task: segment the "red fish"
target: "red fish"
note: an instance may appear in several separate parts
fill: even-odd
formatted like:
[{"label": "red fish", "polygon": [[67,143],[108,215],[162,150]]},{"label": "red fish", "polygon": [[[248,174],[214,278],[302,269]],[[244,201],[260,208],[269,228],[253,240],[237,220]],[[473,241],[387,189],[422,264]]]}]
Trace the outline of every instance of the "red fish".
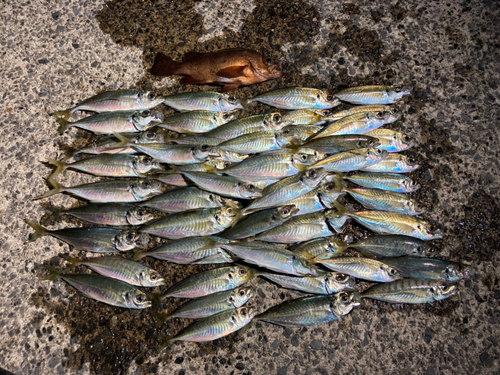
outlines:
[{"label": "red fish", "polygon": [[207,84],[211,83],[223,85],[221,92],[227,92],[235,89],[241,86],[249,85],[282,76],[277,65],[272,63],[271,58],[265,58],[259,53],[255,51],[246,49],[228,49],[207,53],[189,52],[183,56],[182,62],[177,62],[162,53],[157,54],[151,71],[152,75],[161,76],[184,75],[180,82],[183,84]]}]

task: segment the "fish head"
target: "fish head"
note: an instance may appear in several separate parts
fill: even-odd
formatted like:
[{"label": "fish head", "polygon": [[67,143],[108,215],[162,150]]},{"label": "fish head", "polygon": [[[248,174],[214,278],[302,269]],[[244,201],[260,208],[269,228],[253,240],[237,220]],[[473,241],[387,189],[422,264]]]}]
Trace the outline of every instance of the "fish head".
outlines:
[{"label": "fish head", "polygon": [[390,98],[394,101],[396,101],[402,98],[402,97],[411,95],[413,90],[413,86],[390,86],[387,90],[388,97]]},{"label": "fish head", "polygon": [[340,240],[334,236],[332,236],[328,238],[328,244],[325,250],[330,256],[327,258],[329,258],[340,255],[341,253],[345,251],[347,247],[346,243]]},{"label": "fish head", "polygon": [[313,169],[302,172],[302,176],[300,178],[301,182],[307,186],[313,188],[319,185],[324,178],[328,175],[328,172],[326,171],[322,168],[316,168],[318,169]]},{"label": "fish head", "polygon": [[445,270],[442,273],[442,277],[448,282],[453,283],[465,278],[469,278],[471,274],[471,268],[461,263],[453,262],[447,266]]},{"label": "fish head", "polygon": [[239,182],[236,187],[239,192],[239,196],[246,198],[251,198],[250,199],[262,197],[262,189],[258,188],[258,187],[251,183]]},{"label": "fish head", "polygon": [[319,160],[317,156],[314,153],[302,152],[303,151],[295,153],[292,156],[292,164],[299,166],[307,166],[311,165],[315,163]]},{"label": "fish head", "polygon": [[216,220],[218,224],[225,228],[232,224],[239,216],[239,208],[233,205],[226,201],[227,204],[217,209],[214,215]]},{"label": "fish head", "polygon": [[331,311],[336,317],[340,317],[346,315],[351,312],[354,307],[360,306],[360,301],[361,301],[359,293],[356,291],[351,291],[343,290],[336,294],[332,295],[330,306]]},{"label": "fish head", "polygon": [[165,281],[163,277],[155,270],[151,269],[146,269],[146,270],[139,272],[139,279],[141,286],[146,287],[154,287],[158,286],[165,285]]},{"label": "fish head", "polygon": [[403,278],[399,272],[396,269],[389,266],[385,264],[381,263],[377,271],[377,274],[380,280],[384,282],[390,282],[401,279]]},{"label": "fish head", "polygon": [[[322,204],[328,208],[330,208],[337,199],[341,196],[345,195],[345,192],[343,192],[343,185],[341,179],[335,177],[330,178],[330,181],[325,184],[322,184],[318,189],[318,194],[320,198]],[[329,179],[330,175],[326,178]]]},{"label": "fish head", "polygon": [[262,79],[265,80],[281,77],[281,72],[278,65],[274,63],[270,57],[266,57],[262,56],[261,57],[253,56],[249,56],[249,61],[254,73]]},{"label": "fish head", "polygon": [[366,160],[369,161],[373,162],[374,164],[379,162],[387,157],[389,153],[385,150],[368,148],[366,149],[357,149],[360,153],[364,154]]},{"label": "fish head", "polygon": [[237,309],[235,311],[231,318],[231,321],[238,327],[243,327],[249,323],[250,323],[256,314],[257,311],[252,307],[250,307],[245,306]]},{"label": "fish head", "polygon": [[230,268],[228,272],[227,277],[231,284],[234,285],[238,286],[243,284],[251,280],[254,276],[254,272],[251,268],[243,266],[235,266]]},{"label": "fish head", "polygon": [[132,120],[137,129],[142,131],[147,129],[153,126],[153,124],[162,122],[164,118],[163,112],[159,110],[144,110],[135,112],[132,116]]},{"label": "fish head", "polygon": [[212,116],[212,121],[214,125],[219,126],[227,123],[236,119],[238,118],[236,109],[228,112],[214,112]]},{"label": "fish head", "polygon": [[302,143],[300,133],[300,127],[291,125],[293,126],[287,126],[276,132],[276,136],[277,142],[281,147],[288,145],[299,145]]},{"label": "fish head", "polygon": [[273,210],[272,218],[271,220],[275,223],[281,223],[297,214],[299,212],[299,208],[298,208],[294,205],[284,205],[286,206],[277,207],[277,208]]},{"label": "fish head", "polygon": [[235,163],[241,162],[249,157],[249,155],[241,154],[240,154],[236,152],[225,150],[216,146],[212,146],[213,150],[217,153],[217,156],[213,156],[212,158],[215,159],[222,160],[230,162]]},{"label": "fish head", "polygon": [[216,202],[221,204],[222,205],[235,207],[239,211],[242,207],[241,203],[237,201],[228,198],[213,194],[212,195],[211,193],[209,198],[212,202]]},{"label": "fish head", "polygon": [[165,99],[161,96],[151,92],[147,91],[142,91],[144,92],[138,92],[137,97],[137,103],[140,103],[143,107],[148,108],[152,108],[157,106],[161,104]]},{"label": "fish head", "polygon": [[127,211],[126,215],[126,219],[129,224],[135,226],[141,225],[145,223],[154,219],[154,215],[152,210],[146,207],[134,207]]},{"label": "fish head", "polygon": [[399,189],[406,192],[413,192],[419,189],[420,187],[420,185],[416,182],[414,181],[409,178],[404,178],[406,179],[401,180],[399,184]]},{"label": "fish head", "polygon": [[356,148],[358,149],[365,148],[375,148],[381,145],[380,144],[380,143],[378,139],[379,138],[371,137],[368,139],[363,139],[359,140],[356,144]]},{"label": "fish head", "polygon": [[136,248],[141,249],[145,248],[149,242],[149,235],[132,231],[122,231],[116,235],[114,241],[114,245],[117,251],[128,251]]},{"label": "fish head", "polygon": [[141,201],[153,196],[157,195],[162,193],[163,186],[161,182],[154,180],[143,180],[138,182],[131,185],[132,192],[135,197],[137,201]]},{"label": "fish head", "polygon": [[437,301],[445,299],[455,294],[458,290],[456,285],[449,284],[441,282],[436,282],[436,284],[429,288],[428,293],[433,299],[433,300]]},{"label": "fish head", "polygon": [[328,272],[324,277],[325,286],[327,294],[333,294],[343,290],[350,290],[354,289],[355,283],[355,278],[347,274],[335,272]]},{"label": "fish head", "polygon": [[391,145],[395,150],[399,151],[403,151],[413,147],[417,144],[416,140],[403,133],[395,132],[391,140]]},{"label": "fish head", "polygon": [[241,100],[229,95],[225,94],[226,95],[221,95],[218,100],[218,108],[219,106],[221,112],[229,112],[240,109],[244,109],[242,105]]},{"label": "fish head", "polygon": [[132,292],[124,292],[122,296],[125,304],[128,308],[141,309],[148,308],[152,306],[152,302],[142,290],[136,290]]},{"label": "fish head", "polygon": [[319,109],[327,109],[335,107],[339,105],[340,105],[340,100],[334,96],[323,91],[319,90],[318,90],[314,99],[315,103],[315,107]]},{"label": "fish head", "polygon": [[416,226],[414,230],[414,235],[423,240],[443,239],[443,234],[441,230],[432,224],[424,221],[420,221]]},{"label": "fish head", "polygon": [[217,159],[218,158],[210,158],[204,163],[206,164],[217,169],[218,170],[223,170],[230,167],[236,163],[230,161]]},{"label": "fish head", "polygon": [[204,145],[195,146],[191,148],[191,151],[194,157],[199,160],[203,162],[205,160],[210,156],[222,157],[221,156],[221,154],[217,152],[217,150],[215,147],[204,144]]},{"label": "fish head", "polygon": [[149,173],[163,170],[162,166],[161,166],[159,161],[148,155],[143,155],[135,157],[132,163],[134,171],[140,175]]},{"label": "fish head", "polygon": [[264,116],[262,121],[263,127],[264,125],[265,130],[271,131],[272,130],[278,130],[289,124],[283,122],[283,120],[281,114],[277,112],[272,112],[274,113],[269,113]]},{"label": "fish head", "polygon": [[160,129],[156,130],[149,130],[135,137],[131,140],[132,143],[139,144],[160,143],[164,143],[165,141],[165,133]]},{"label": "fish head", "polygon": [[236,308],[238,308],[242,306],[249,300],[254,296],[253,290],[254,288],[250,286],[243,286],[232,290],[231,294],[229,298],[229,303]]}]

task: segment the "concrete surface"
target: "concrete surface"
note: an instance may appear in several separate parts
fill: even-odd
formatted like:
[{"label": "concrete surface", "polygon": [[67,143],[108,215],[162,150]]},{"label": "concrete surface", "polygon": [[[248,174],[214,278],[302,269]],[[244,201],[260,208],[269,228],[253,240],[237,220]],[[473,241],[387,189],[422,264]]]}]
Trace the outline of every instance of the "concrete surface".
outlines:
[{"label": "concrete surface", "polygon": [[[0,327],[0,367],[17,374],[121,373],[132,374],[364,374],[474,374],[499,373],[499,332],[500,266],[499,251],[499,175],[500,63],[499,3],[491,0],[477,1],[307,1],[141,1],[43,1],[17,2],[9,0],[0,2],[0,33],[1,123],[0,244],[1,248]],[[162,94],[188,89],[177,84],[178,79],[153,79],[147,72],[155,52],[162,51],[177,59],[187,52],[242,46],[256,48],[278,60],[284,70],[283,78],[236,91],[237,96],[250,96],[278,86],[297,85],[324,88],[332,92],[344,87],[365,84],[413,83],[416,93],[401,106],[406,116],[392,127],[405,130],[419,139],[419,146],[407,153],[424,164],[413,176],[425,186],[416,195],[428,209],[426,217],[434,219],[445,231],[445,239],[439,242],[443,255],[469,263],[476,269],[471,279],[461,283],[460,293],[446,302],[414,307],[369,302],[339,322],[305,329],[286,329],[261,323],[253,324],[247,332],[208,344],[177,344],[157,356],[157,334],[174,334],[187,321],[175,321],[159,328],[151,314],[111,308],[83,298],[61,282],[39,281],[41,263],[61,264],[56,255],[69,249],[51,237],[24,245],[30,231],[23,218],[40,219],[48,205],[31,199],[46,190],[44,179],[50,171],[39,161],[62,156],[58,143],[82,145],[89,137],[73,129],[60,138],[48,113],[65,108],[105,89],[150,88]],[[298,294],[261,282],[255,305],[262,310]],[[147,262],[161,271],[172,283],[199,269]],[[74,184],[90,179],[68,171],[63,183]],[[53,204],[70,206],[76,200],[60,195],[51,200]],[[352,228],[355,234],[363,233],[359,228]]]}]

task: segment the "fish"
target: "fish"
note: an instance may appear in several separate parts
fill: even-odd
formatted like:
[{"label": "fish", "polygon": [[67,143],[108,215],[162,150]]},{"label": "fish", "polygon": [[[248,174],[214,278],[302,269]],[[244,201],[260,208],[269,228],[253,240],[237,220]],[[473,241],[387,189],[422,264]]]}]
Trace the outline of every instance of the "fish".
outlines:
[{"label": "fish", "polygon": [[387,111],[395,111],[394,114],[398,113],[398,109],[387,105],[366,105],[362,106],[355,106],[348,109],[331,114],[325,114],[325,120],[330,122],[339,120],[345,117],[351,116],[360,113],[376,112]]},{"label": "fish", "polygon": [[265,188],[262,192],[262,197],[254,200],[242,212],[242,213],[257,209],[278,206],[283,204],[316,188],[327,175],[327,173],[321,168],[316,169],[307,170],[281,180]]},{"label": "fish", "polygon": [[292,149],[299,151],[300,148],[297,149],[298,146],[300,146],[310,138],[320,131],[322,127],[315,125],[303,125],[299,126],[291,124],[293,125],[288,125],[282,128],[283,133],[289,137],[293,138],[295,142],[282,146],[287,148]]},{"label": "fish", "polygon": [[230,226],[237,220],[239,212],[238,207],[234,206],[228,202],[225,206],[213,208],[192,210],[183,212],[173,213],[148,224],[141,228],[141,233],[145,233],[163,238],[174,239],[179,239],[184,237],[207,236],[219,233]]},{"label": "fish", "polygon": [[390,153],[385,159],[380,162],[370,166],[363,168],[363,171],[368,172],[373,172],[396,173],[408,173],[417,169],[421,166],[416,163],[409,160],[408,156],[395,153]]},{"label": "fish", "polygon": [[420,278],[448,282],[452,283],[470,277],[471,269],[465,265],[457,262],[452,262],[433,258],[413,257],[397,257],[395,258],[386,258],[380,259],[383,263],[398,270],[398,271],[403,277],[410,278]]},{"label": "fish", "polygon": [[211,147],[216,155],[210,156],[208,157],[206,162],[209,162],[213,160],[216,161],[216,160],[221,161],[226,161],[234,164],[242,161],[248,158],[250,156],[248,155],[243,153],[239,153],[219,147],[219,145]]},{"label": "fish", "polygon": [[202,189],[224,196],[245,199],[250,199],[257,198],[262,196],[262,191],[252,183],[247,183],[231,176],[224,176],[202,172],[181,172],[182,175],[190,180]]},{"label": "fish", "polygon": [[243,135],[219,144],[218,147],[222,149],[247,155],[250,154],[260,153],[273,150],[278,150],[289,145],[298,144],[299,140],[293,136],[292,131],[288,129],[283,129],[276,131],[262,131]]},{"label": "fish", "polygon": [[414,304],[429,303],[446,299],[454,295],[457,291],[456,285],[452,285],[442,282],[423,279],[402,279],[391,283],[374,285],[370,288],[361,294],[361,298],[368,298],[391,303],[403,303]]},{"label": "fish", "polygon": [[230,241],[220,237],[213,236],[209,237],[189,237],[176,240],[160,245],[150,251],[136,252],[133,257],[133,260],[139,260],[145,257],[151,257],[160,260],[178,264],[208,264],[229,263],[233,262],[231,256],[224,250],[220,246],[221,243],[229,242]]},{"label": "fish", "polygon": [[405,96],[411,95],[413,88],[412,86],[362,86],[347,89],[336,93],[335,96],[339,99],[353,104],[370,105],[375,105],[392,104],[400,100]]},{"label": "fish", "polygon": [[210,192],[199,189],[199,188],[191,186],[168,191],[161,195],[152,198],[144,202],[140,203],[140,207],[148,207],[162,212],[171,213],[181,212],[189,210],[205,208],[213,208],[225,206],[229,202],[237,207],[240,203]]},{"label": "fish", "polygon": [[[137,154],[136,150],[129,146],[123,147],[117,147],[121,143],[112,135],[110,136],[102,137],[87,146],[80,149],[72,151],[65,159],[66,160],[79,154],[92,154],[96,155],[105,154]],[[151,143],[166,143],[165,134],[163,130],[159,129],[155,131],[151,130],[135,134],[136,133],[128,134],[120,134],[128,139],[132,143],[144,144]]]},{"label": "fish", "polygon": [[321,90],[312,88],[292,87],[286,87],[267,92],[248,100],[248,103],[259,102],[276,108],[283,109],[297,110],[300,109],[329,109],[334,107],[340,105],[340,101],[335,97]]},{"label": "fish", "polygon": [[344,191],[361,204],[368,209],[374,210],[389,211],[412,216],[423,214],[423,206],[407,195],[400,193],[392,192],[376,189],[348,188],[344,188]]},{"label": "fish", "polygon": [[36,231],[29,236],[28,242],[34,242],[39,238],[48,235],[65,242],[74,248],[80,250],[98,253],[116,253],[145,248],[149,242],[149,236],[145,234],[112,228],[101,228],[97,227],[83,228],[68,228],[57,230],[48,230],[32,220],[26,219],[25,222]]},{"label": "fish", "polygon": [[63,186],[53,179],[48,179],[48,183],[53,186],[53,189],[35,198],[35,200],[49,197],[61,193],[67,193],[73,196],[87,200],[94,203],[124,203],[139,202],[145,200],[162,193],[162,183],[155,181],[144,180],[134,181],[127,181],[115,180],[101,181],[79,185],[71,187],[67,187]]},{"label": "fish", "polygon": [[131,225],[136,226],[144,224],[152,220],[154,216],[151,210],[146,209],[129,204],[123,203],[104,203],[100,204],[91,204],[80,206],[70,209],[65,210],[54,207],[50,207],[51,215],[49,218],[54,220],[65,215],[72,216],[94,224],[114,226],[127,226]]},{"label": "fish", "polygon": [[243,259],[245,262],[258,265],[276,272],[299,276],[303,276],[308,275],[317,276],[319,271],[316,267],[312,265],[306,260],[297,256],[288,250],[273,244],[267,244],[262,242],[252,241],[231,242],[222,244],[221,247],[237,257]]},{"label": "fish", "polygon": [[325,295],[306,297],[288,301],[282,304],[273,307],[261,314],[256,316],[254,320],[262,320],[271,323],[287,327],[311,326],[336,320],[348,314],[355,307],[360,305],[360,298],[358,293],[353,291],[342,291],[332,295]]},{"label": "fish", "polygon": [[400,193],[410,193],[419,189],[420,185],[414,181],[409,177],[396,173],[381,173],[375,172],[371,173],[367,172],[362,172],[360,173],[356,173],[349,175],[345,175],[343,178],[353,182],[362,187],[380,189]]},{"label": "fish", "polygon": [[212,341],[230,334],[239,330],[251,322],[256,313],[255,309],[251,307],[239,307],[241,308],[228,310],[215,315],[198,320],[193,323],[184,329],[174,337],[167,340],[166,345],[175,341],[202,342]]},{"label": "fish", "polygon": [[164,184],[177,187],[186,187],[190,185],[190,182],[185,180],[183,176],[179,173],[162,173],[160,174],[151,176],[148,180],[153,180],[158,181]]},{"label": "fish", "polygon": [[241,100],[223,93],[213,92],[212,91],[206,92],[203,91],[199,92],[191,92],[175,94],[164,97],[163,103],[168,106],[182,112],[185,111],[194,111],[227,112],[231,112],[235,110],[243,109]]},{"label": "fish", "polygon": [[130,90],[124,90],[108,91],[102,92],[79,103],[74,107],[61,111],[56,112],[52,114],[53,117],[67,120],[77,111],[87,111],[99,113],[107,112],[124,111],[149,110],[161,104],[164,99],[160,96],[155,95],[154,93],[132,89]]},{"label": "fish", "polygon": [[241,286],[251,280],[256,276],[256,272],[251,268],[243,266],[229,266],[209,270],[196,274],[194,274],[174,285],[165,292],[162,297],[164,299],[169,297],[188,298],[192,299],[223,291],[231,290]]},{"label": "fish", "polygon": [[389,152],[398,152],[407,150],[413,147],[417,144],[416,140],[403,133],[388,129],[384,129],[380,128],[380,129],[373,130],[365,134],[373,137],[378,138],[380,144],[376,147],[385,150]]},{"label": "fish", "polygon": [[200,319],[215,315],[225,311],[241,307],[254,296],[253,287],[244,286],[234,289],[215,293],[188,301],[170,313],[169,314],[161,315],[160,317],[163,322],[175,318],[181,318]]},{"label": "fish", "polygon": [[314,150],[328,154],[333,154],[346,151],[365,148],[373,148],[378,147],[380,143],[377,138],[368,135],[356,134],[348,134],[344,135],[337,135],[318,138],[310,140],[303,144],[303,147],[314,149]]},{"label": "fish", "polygon": [[281,75],[278,65],[273,63],[271,59],[253,50],[247,49],[227,49],[206,53],[195,52],[193,51],[184,55],[181,62],[177,62],[162,53],[157,54],[151,71],[152,75],[159,76],[184,75],[180,82],[182,84],[210,84],[223,85],[221,92],[229,92],[241,86],[246,86],[280,77]]},{"label": "fish", "polygon": [[131,285],[146,287],[153,287],[165,285],[165,279],[156,271],[137,262],[114,256],[107,256],[82,260],[63,255],[61,256],[70,263],[72,267],[83,265],[104,276],[119,280]]},{"label": "fish", "polygon": [[361,148],[334,154],[319,161],[311,166],[312,169],[321,168],[328,172],[346,172],[365,169],[369,166],[379,163],[388,156],[388,152],[384,150],[368,148]]},{"label": "fish", "polygon": [[308,241],[316,238],[330,236],[334,234],[331,230],[327,220],[327,211],[320,211],[309,214],[296,216],[276,227],[262,233],[256,236],[255,239],[268,242],[287,243],[293,244],[299,242]]},{"label": "fish", "polygon": [[260,276],[279,285],[284,288],[300,291],[305,293],[318,294],[324,294],[324,295],[337,293],[343,290],[350,290],[354,289],[355,283],[355,279],[350,275],[334,272],[322,272],[317,276],[306,276],[300,277],[285,275],[266,273],[262,273]]},{"label": "fish", "polygon": [[239,239],[254,236],[269,229],[277,226],[288,220],[300,211],[293,205],[286,205],[279,207],[273,208],[256,212],[249,215],[240,220],[232,227],[221,233],[222,237],[230,239]]},{"label": "fish", "polygon": [[146,110],[142,111],[107,112],[83,118],[77,121],[73,122],[68,121],[65,117],[56,118],[56,122],[59,124],[58,133],[63,134],[69,128],[75,127],[89,131],[97,135],[108,135],[114,133],[136,133],[145,131],[155,126],[164,119],[164,113],[158,110]]},{"label": "fish", "polygon": [[49,178],[55,179],[59,174],[68,169],[70,169],[102,177],[145,177],[146,175],[155,173],[164,169],[160,165],[159,161],[150,156],[139,155],[113,154],[104,154],[71,163],[52,159],[48,159],[47,163],[57,167]]},{"label": "fish", "polygon": [[359,251],[365,256],[371,258],[380,258],[405,256],[432,257],[436,255],[437,250],[433,245],[425,241],[411,237],[396,235],[375,235],[357,241],[348,245],[349,248],[354,248]]},{"label": "fish", "polygon": [[216,146],[224,141],[223,139],[215,138],[206,136],[206,133],[202,134],[194,135],[190,135],[178,138],[172,141],[175,144],[198,145],[203,145],[205,144],[211,146]]},{"label": "fish", "polygon": [[356,257],[340,257],[338,258],[333,258],[322,260],[317,260],[317,262],[331,270],[348,274],[356,278],[363,280],[386,283],[401,279],[404,277],[395,268],[391,267],[386,264],[376,260],[372,259]]},{"label": "fish", "polygon": [[320,125],[324,123],[329,112],[324,110],[299,109],[282,113],[282,120],[294,126],[301,125]]},{"label": "fish", "polygon": [[54,280],[60,278],[86,297],[105,303],[112,306],[133,309],[144,309],[152,306],[152,302],[145,293],[135,287],[124,282],[100,275],[92,274],[62,274],[56,271],[53,271],[47,276],[41,279],[46,280]]},{"label": "fish", "polygon": [[207,138],[214,138],[226,141],[233,139],[240,136],[262,131],[275,131],[280,129],[289,124],[282,121],[281,113],[276,112],[271,113],[249,116],[230,122],[219,127],[204,134]]},{"label": "fish", "polygon": [[158,126],[162,128],[184,134],[189,134],[189,135],[209,132],[210,131],[220,126],[236,119],[237,117],[236,111],[226,112],[194,111],[190,111],[172,115],[164,119]]},{"label": "fish", "polygon": [[331,237],[318,238],[305,242],[300,243],[290,248],[290,252],[291,251],[296,254],[300,257],[305,257],[307,260],[313,257],[319,260],[323,260],[332,258],[340,255],[348,248],[347,244],[341,241],[332,235]]},{"label": "fish", "polygon": [[360,224],[376,233],[383,234],[401,235],[408,236],[424,240],[442,239],[443,235],[441,231],[426,221],[415,217],[403,214],[385,211],[360,211],[358,212],[345,212],[345,215],[351,217]]},{"label": "fish", "polygon": [[280,150],[256,155],[224,170],[224,174],[248,181],[277,180],[294,175],[306,169],[306,167],[313,164],[319,160],[318,156],[305,153],[296,153],[285,150]]}]

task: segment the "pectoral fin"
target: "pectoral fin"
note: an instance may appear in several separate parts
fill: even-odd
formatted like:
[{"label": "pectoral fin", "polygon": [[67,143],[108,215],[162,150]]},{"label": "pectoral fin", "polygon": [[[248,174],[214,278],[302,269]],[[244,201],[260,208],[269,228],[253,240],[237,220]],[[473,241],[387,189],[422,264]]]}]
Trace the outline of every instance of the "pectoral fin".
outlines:
[{"label": "pectoral fin", "polygon": [[216,75],[221,77],[228,78],[235,78],[243,76],[245,76],[245,71],[246,65],[242,66],[231,66],[223,69],[217,72]]}]

